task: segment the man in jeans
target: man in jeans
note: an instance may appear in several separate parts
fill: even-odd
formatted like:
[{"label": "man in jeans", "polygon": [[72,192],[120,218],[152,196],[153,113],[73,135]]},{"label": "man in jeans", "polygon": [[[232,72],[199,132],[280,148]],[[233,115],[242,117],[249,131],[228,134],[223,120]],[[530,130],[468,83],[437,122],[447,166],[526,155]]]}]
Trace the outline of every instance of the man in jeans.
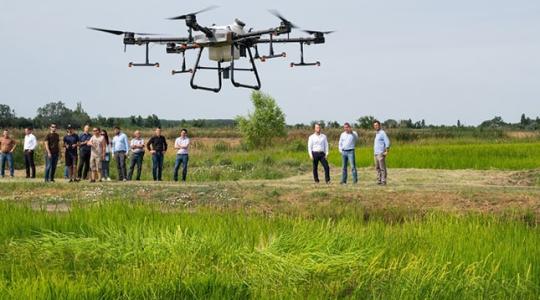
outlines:
[{"label": "man in jeans", "polygon": [[189,159],[189,154],[188,147],[189,149],[190,140],[187,136],[187,129],[182,129],[180,133],[180,137],[177,138],[174,146],[177,151],[176,161],[175,164],[173,177],[174,181],[178,181],[178,171],[181,164],[182,166],[182,181],[185,182],[186,180],[188,163]]},{"label": "man in jeans", "polygon": [[358,180],[356,165],[355,160],[355,150],[356,144],[358,140],[358,136],[357,132],[353,131],[349,123],[344,123],[344,132],[340,136],[338,148],[340,153],[342,154],[342,158],[343,168],[342,173],[341,184],[346,184],[347,180],[347,166],[350,162],[351,167],[353,183],[357,184]]},{"label": "man in jeans", "polygon": [[318,168],[319,161],[323,166],[325,174],[325,182],[328,183],[330,182],[330,174],[329,167],[327,159],[329,152],[329,147],[326,135],[321,132],[321,128],[320,124],[315,124],[314,128],[315,132],[309,137],[308,142],[308,153],[312,161],[313,165],[313,175],[315,183],[319,183]]},{"label": "man in jeans", "polygon": [[44,142],[46,153],[45,158],[46,162],[45,167],[45,182],[54,182],[54,178],[58,161],[60,150],[59,142],[60,138],[56,131],[57,129],[56,124],[51,124],[50,128],[50,132],[45,138]]},{"label": "man in jeans", "polygon": [[155,135],[149,140],[147,144],[147,148],[152,155],[152,172],[154,181],[162,181],[162,174],[164,154],[167,150],[167,143],[165,137],[161,135],[161,128],[155,128]]},{"label": "man in jeans", "polygon": [[24,149],[24,155],[26,174],[26,178],[35,178],[36,174],[36,170],[34,160],[34,152],[37,146],[37,140],[35,136],[32,132],[34,128],[30,127],[25,128]]},{"label": "man in jeans", "polygon": [[129,150],[129,142],[126,134],[122,133],[119,126],[115,126],[114,131],[115,135],[112,140],[112,149],[113,155],[117,163],[118,175],[118,181],[127,181],[126,157]]},{"label": "man in jeans", "polygon": [[390,147],[390,141],[384,130],[382,129],[379,121],[375,120],[373,123],[373,126],[376,131],[374,142],[374,150],[375,162],[377,174],[377,185],[386,185],[387,179],[387,171],[386,164],[385,160],[388,154]]},{"label": "man in jeans", "polygon": [[87,179],[90,168],[90,164],[91,148],[88,144],[88,141],[91,139],[92,135],[89,131],[90,131],[90,125],[85,125],[83,129],[83,133],[79,137],[80,147],[78,173],[78,180],[84,179],[85,180]]},{"label": "man in jeans", "polygon": [[10,177],[14,178],[14,166],[13,153],[16,147],[16,143],[14,139],[10,137],[8,129],[3,131],[3,135],[0,141],[0,175],[2,178],[5,177],[5,168],[6,160],[9,164],[10,168]]},{"label": "man in jeans", "polygon": [[141,137],[141,134],[139,130],[134,131],[134,138],[130,141],[130,146],[132,154],[129,172],[128,180],[132,180],[133,173],[136,165],[137,167],[137,173],[136,180],[138,181],[140,180],[143,161],[145,150],[145,146],[144,141]]},{"label": "man in jeans", "polygon": [[64,146],[65,150],[65,165],[67,168],[68,173],[67,174],[67,179],[71,182],[76,181],[77,177],[76,173],[77,159],[77,149],[79,142],[79,136],[74,132],[74,128],[70,125],[67,126],[68,133],[63,139]]}]

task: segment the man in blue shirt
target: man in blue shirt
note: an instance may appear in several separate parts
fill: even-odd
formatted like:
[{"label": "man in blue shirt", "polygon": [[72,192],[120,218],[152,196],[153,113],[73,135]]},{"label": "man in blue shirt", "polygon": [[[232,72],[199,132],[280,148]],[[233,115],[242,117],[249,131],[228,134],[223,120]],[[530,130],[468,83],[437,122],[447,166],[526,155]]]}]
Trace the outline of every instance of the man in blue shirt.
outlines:
[{"label": "man in blue shirt", "polygon": [[85,180],[87,179],[90,168],[90,163],[91,147],[86,144],[91,139],[92,135],[89,131],[90,131],[90,125],[85,125],[83,129],[83,133],[79,137],[79,160],[78,173],[78,177],[77,181],[82,179]]},{"label": "man in blue shirt", "polygon": [[121,131],[120,127],[116,126],[114,130],[115,135],[112,140],[112,152],[115,159],[117,163],[118,175],[118,181],[127,181],[126,158],[130,148],[128,139],[127,135],[122,132]]},{"label": "man in blue shirt", "polygon": [[341,184],[346,184],[347,180],[347,167],[350,162],[351,167],[353,183],[355,184],[358,182],[358,178],[355,160],[355,150],[356,144],[359,138],[357,132],[353,131],[349,123],[344,123],[344,132],[340,136],[338,147],[339,151],[342,155],[343,168],[342,173]]},{"label": "man in blue shirt", "polygon": [[377,184],[382,185],[386,185],[387,179],[387,171],[385,159],[388,154],[390,147],[390,142],[388,137],[385,132],[381,127],[380,121],[376,120],[373,122],[373,126],[376,131],[374,142],[374,149],[375,163],[377,174]]}]

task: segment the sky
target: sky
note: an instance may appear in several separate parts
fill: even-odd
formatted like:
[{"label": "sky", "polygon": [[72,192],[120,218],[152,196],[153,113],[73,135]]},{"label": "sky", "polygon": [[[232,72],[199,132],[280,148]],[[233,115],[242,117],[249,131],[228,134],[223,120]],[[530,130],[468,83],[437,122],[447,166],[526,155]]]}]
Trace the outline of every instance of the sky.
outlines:
[{"label": "sky", "polygon": [[[190,89],[188,75],[171,76],[170,71],[180,67],[180,56],[165,53],[165,46],[153,45],[150,50],[150,60],[160,62],[161,68],[127,68],[128,62],[144,60],[143,47],[131,47],[124,53],[121,37],[88,30],[87,26],[146,32],[155,32],[175,36],[186,36],[185,22],[164,19],[213,5],[219,5],[218,9],[199,15],[198,20],[202,25],[229,24],[237,17],[255,29],[266,29],[279,25],[277,19],[268,13],[268,9],[277,9],[295,24],[307,29],[337,31],[327,37],[327,44],[306,47],[306,61],[321,60],[321,68],[288,68],[290,62],[299,60],[299,45],[276,46],[276,51],[287,53],[287,58],[258,63],[262,84],[262,91],[273,96],[286,115],[288,124],[305,123],[315,120],[353,121],[364,115],[372,115],[379,119],[423,119],[430,124],[454,124],[459,120],[466,125],[473,125],[500,115],[507,121],[517,122],[523,112],[532,117],[540,114],[540,2],[536,0],[464,0],[442,1],[425,0],[339,1],[292,1],[278,0],[262,3],[255,1],[161,1],[115,0],[72,1],[64,0],[36,1],[22,0],[14,1],[0,0],[0,103],[10,105],[18,116],[33,117],[38,107],[53,101],[63,101],[73,109],[78,101],[90,115],[122,116],[155,114],[164,119],[231,118],[251,111],[250,90],[234,88],[229,81],[225,81],[220,94]],[[216,74],[203,74],[200,81],[215,85]],[[188,65],[195,62],[195,51],[187,55]],[[300,31],[291,36],[303,36]]]}]

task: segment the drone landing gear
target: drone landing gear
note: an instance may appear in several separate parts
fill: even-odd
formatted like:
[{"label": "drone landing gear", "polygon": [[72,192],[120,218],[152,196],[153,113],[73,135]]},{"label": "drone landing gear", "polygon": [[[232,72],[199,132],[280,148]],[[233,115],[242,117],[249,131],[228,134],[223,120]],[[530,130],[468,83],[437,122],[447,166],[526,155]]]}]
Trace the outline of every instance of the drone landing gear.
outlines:
[{"label": "drone landing gear", "polygon": [[[222,87],[222,79],[230,79],[232,83],[235,87],[240,87],[258,90],[261,88],[261,84],[253,55],[249,47],[246,48],[251,64],[251,68],[236,68],[234,57],[235,46],[233,45],[231,48],[232,59],[230,65],[227,67],[222,67],[222,61],[217,61],[217,67],[212,67],[200,66],[200,59],[204,50],[204,46],[200,48],[194,68],[186,70],[184,62],[181,71],[172,71],[172,74],[185,73],[191,72],[192,74],[190,84],[193,89],[199,89],[218,93]],[[195,79],[198,70],[216,70],[218,74],[218,87],[210,87],[200,86],[195,83]],[[251,85],[240,83],[235,80],[235,71],[246,71],[255,73],[256,85]]]},{"label": "drone landing gear", "polygon": [[159,63],[149,63],[149,44],[148,42],[145,44],[146,48],[146,58],[145,63],[136,63],[130,62],[128,65],[128,67],[136,67],[145,66],[158,67],[159,69]]},{"label": "drone landing gear", "polygon": [[[235,46],[233,44],[231,47],[231,55],[233,58],[230,65],[230,77],[232,84],[236,87],[241,87],[248,88],[256,90],[260,90],[261,86],[260,78],[259,77],[254,58],[251,51],[250,47],[246,47],[251,65],[251,68],[235,68],[235,64],[234,55]],[[253,72],[255,76],[256,82],[257,80],[257,85],[249,85],[236,82],[234,77],[235,71],[246,71]],[[225,75],[229,75],[224,73],[224,78],[226,78]]]},{"label": "drone landing gear", "polygon": [[[196,63],[192,73],[190,84],[193,89],[200,89],[217,93],[221,90],[222,85],[222,81],[221,74],[223,70],[221,66],[221,62],[217,62],[217,68],[215,67],[207,67],[199,66],[201,56],[204,50],[204,47],[201,47],[197,57]],[[216,88],[207,87],[199,86],[194,83],[197,70],[217,70],[218,72],[218,87]]]},{"label": "drone landing gear", "polygon": [[321,65],[319,61],[317,61],[313,63],[305,63],[304,58],[304,44],[302,41],[300,44],[301,56],[301,58],[300,63],[290,63],[290,66],[291,68],[297,66],[316,66],[320,67],[320,65]]}]

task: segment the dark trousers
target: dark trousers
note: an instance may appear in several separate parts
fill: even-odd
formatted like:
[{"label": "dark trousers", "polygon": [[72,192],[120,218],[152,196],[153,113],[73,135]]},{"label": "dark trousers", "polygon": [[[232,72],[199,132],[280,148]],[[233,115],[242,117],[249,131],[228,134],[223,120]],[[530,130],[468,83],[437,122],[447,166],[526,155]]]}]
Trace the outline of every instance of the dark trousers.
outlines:
[{"label": "dark trousers", "polygon": [[90,169],[90,160],[91,152],[92,151],[88,150],[81,149],[80,154],[80,156],[78,168],[78,178],[86,180],[88,176],[88,173]]},{"label": "dark trousers", "polygon": [[136,180],[140,180],[142,167],[143,162],[144,152],[141,152],[137,153],[133,153],[132,156],[130,164],[130,168],[128,178],[128,180],[132,180],[132,178],[134,171],[136,165],[137,167],[137,173]]},{"label": "dark trousers", "polygon": [[114,153],[114,156],[117,164],[118,174],[118,180],[122,181],[123,180],[127,180],[126,158],[126,152],[124,151],[119,151]]},{"label": "dark trousers", "polygon": [[188,154],[177,154],[174,170],[174,174],[173,175],[174,181],[178,181],[178,173],[180,165],[182,165],[182,181],[186,181],[187,171],[188,164],[189,158]]},{"label": "dark trousers", "polygon": [[315,182],[319,182],[318,170],[318,166],[319,162],[321,163],[324,169],[325,175],[325,182],[329,182],[330,180],[330,174],[328,162],[326,158],[326,154],[323,152],[312,152],[313,160],[313,174],[314,180]]},{"label": "dark trousers", "polygon": [[45,180],[46,182],[50,181],[54,181],[55,174],[58,161],[59,157],[58,153],[54,154],[51,154],[51,156],[45,155],[46,164],[45,165]]},{"label": "dark trousers", "polygon": [[26,177],[29,178],[35,178],[36,171],[34,159],[34,151],[32,150],[25,150],[24,152],[24,156],[26,173]]},{"label": "dark trousers", "polygon": [[152,156],[152,161],[153,165],[152,168],[153,180],[156,181],[161,181],[162,179],[163,162],[164,156],[163,152],[155,152]]}]

